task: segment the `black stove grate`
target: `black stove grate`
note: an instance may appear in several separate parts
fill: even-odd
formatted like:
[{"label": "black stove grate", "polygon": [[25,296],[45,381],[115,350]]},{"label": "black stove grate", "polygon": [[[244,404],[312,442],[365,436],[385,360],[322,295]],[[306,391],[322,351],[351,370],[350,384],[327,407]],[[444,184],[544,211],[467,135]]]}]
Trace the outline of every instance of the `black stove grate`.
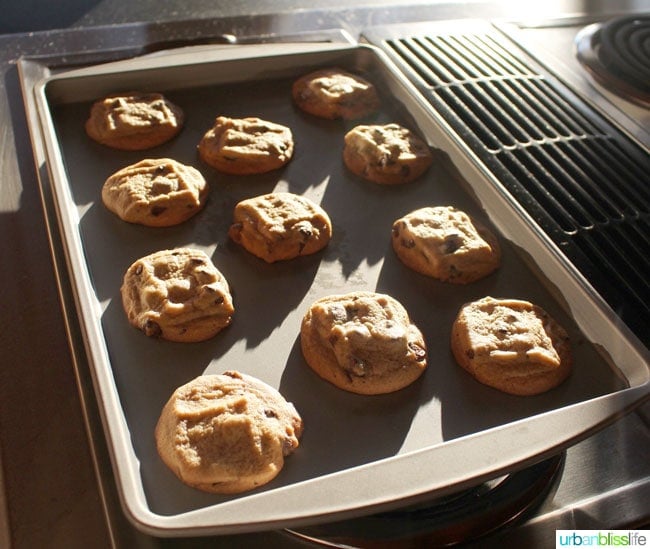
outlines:
[{"label": "black stove grate", "polygon": [[638,336],[649,346],[648,327],[650,323],[650,217],[650,158],[647,151],[623,134],[534,60],[496,27],[485,23],[479,30],[459,31],[434,24],[426,25],[421,33],[408,32],[378,40],[369,39],[385,50],[457,133]]}]

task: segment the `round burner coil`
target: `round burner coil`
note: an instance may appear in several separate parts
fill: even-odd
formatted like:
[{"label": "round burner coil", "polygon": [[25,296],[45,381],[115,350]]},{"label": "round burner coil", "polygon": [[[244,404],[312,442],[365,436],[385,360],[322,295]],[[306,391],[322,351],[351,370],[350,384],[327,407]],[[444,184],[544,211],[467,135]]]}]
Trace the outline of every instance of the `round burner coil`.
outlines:
[{"label": "round burner coil", "polygon": [[606,22],[587,26],[578,34],[575,41],[577,58],[597,82],[610,91],[627,100],[646,107],[650,106],[650,15],[636,15],[617,18]]},{"label": "round burner coil", "polygon": [[598,54],[602,63],[606,69],[636,88],[650,94],[650,15],[619,18],[603,24],[600,33],[600,44]]},{"label": "round burner coil", "polygon": [[400,549],[406,547],[423,547],[432,548],[453,546],[482,538],[526,518],[544,501],[560,476],[564,462],[565,452],[519,471],[511,473],[467,490],[431,501],[394,511],[332,523],[285,530],[290,536],[319,546],[342,549]]}]

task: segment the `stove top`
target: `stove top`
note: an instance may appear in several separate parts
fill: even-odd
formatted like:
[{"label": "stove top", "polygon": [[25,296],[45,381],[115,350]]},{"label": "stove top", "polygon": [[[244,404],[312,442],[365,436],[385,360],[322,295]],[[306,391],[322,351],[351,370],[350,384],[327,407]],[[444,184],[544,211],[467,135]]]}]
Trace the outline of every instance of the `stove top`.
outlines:
[{"label": "stove top", "polygon": [[[491,537],[497,545],[500,539],[525,541],[532,546],[554,546],[553,528],[575,527],[580,528],[630,525],[630,519],[638,527],[648,520],[647,509],[642,508],[650,493],[648,464],[641,451],[650,444],[649,411],[648,406],[629,416],[569,450],[563,468],[557,476],[552,475],[552,485],[544,493],[546,497],[525,521],[510,529],[506,535],[502,532]],[[636,101],[618,95],[600,84],[592,73],[585,70],[574,55],[574,40],[586,26],[581,22],[567,25],[533,26],[519,25],[518,31],[523,44],[534,44],[536,55],[543,60],[579,94],[598,108],[643,147],[647,148],[650,141],[650,116],[648,110]],[[112,27],[105,32],[113,41],[122,39],[120,27]],[[67,42],[73,48],[79,35],[68,38],[60,36],[64,48]],[[197,27],[189,27],[184,31],[179,24],[176,32],[192,35]],[[133,36],[134,26],[123,29],[126,37]],[[192,546],[209,546],[213,541],[205,540]],[[99,468],[108,466],[100,460]],[[148,540],[141,546],[152,546]],[[211,32],[215,30],[208,25],[206,29]],[[107,491],[112,491],[109,481]],[[329,23],[324,17],[323,24]]]}]

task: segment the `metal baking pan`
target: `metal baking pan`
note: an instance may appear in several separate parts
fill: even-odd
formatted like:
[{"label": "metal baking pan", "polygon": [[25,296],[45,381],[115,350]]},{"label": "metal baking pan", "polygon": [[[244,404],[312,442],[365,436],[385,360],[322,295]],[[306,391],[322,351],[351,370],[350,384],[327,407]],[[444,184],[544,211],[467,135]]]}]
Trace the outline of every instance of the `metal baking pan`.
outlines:
[{"label": "metal baking pan", "polygon": [[[117,485],[125,513],[139,530],[159,536],[189,536],[266,530],[336,520],[389,509],[461,489],[548,457],[599,429],[647,398],[649,391],[648,354],[526,218],[391,63],[375,47],[357,44],[302,43],[192,48],[54,74],[33,85],[33,97],[39,128],[31,127],[35,150],[42,151],[91,374]],[[306,424],[301,444],[275,480],[256,491],[232,496],[210,495],[183,485],[164,465],[156,453],[153,431],[162,407],[175,388],[203,373],[218,373],[235,368],[266,381],[296,405]],[[343,392],[320,379],[307,367],[301,355],[298,338],[301,318],[311,303],[324,295],[363,289],[385,292],[400,300],[425,335],[429,352],[429,369],[414,385],[393,394],[369,397]],[[544,307],[568,329],[575,354],[575,371],[565,383],[546,394],[527,398],[509,396],[479,384],[455,364],[449,349],[450,326],[461,304],[485,296],[525,298]],[[400,122],[428,139],[437,160],[421,180],[402,186],[379,186],[356,178],[345,170],[341,158],[343,134],[354,124],[316,119],[299,112],[289,99],[292,80],[311,69],[334,65],[365,74],[378,84],[383,96],[383,109],[374,119],[377,123]],[[233,324],[213,339],[195,345],[152,340],[127,324],[118,293],[124,271],[135,259],[160,249],[190,245],[205,250],[231,283],[236,310]],[[500,235],[504,250],[502,268],[490,277],[467,286],[452,286],[418,275],[401,264],[392,251],[390,232],[393,219],[424,205],[455,205],[491,225]],[[207,207],[193,219],[177,227],[156,229],[123,223],[102,206],[99,190],[111,172],[146,157],[171,157],[200,169],[212,187]],[[226,234],[236,202],[275,189],[307,195],[326,209],[333,221],[333,240],[320,254],[269,265],[229,242]],[[82,129],[92,101],[112,92],[134,89],[162,92],[186,111],[186,125],[177,139],[147,152],[125,152],[108,149],[89,140]],[[291,126],[296,143],[295,156],[285,169],[260,176],[223,176],[200,162],[195,149],[202,135],[217,115],[256,116]]]}]

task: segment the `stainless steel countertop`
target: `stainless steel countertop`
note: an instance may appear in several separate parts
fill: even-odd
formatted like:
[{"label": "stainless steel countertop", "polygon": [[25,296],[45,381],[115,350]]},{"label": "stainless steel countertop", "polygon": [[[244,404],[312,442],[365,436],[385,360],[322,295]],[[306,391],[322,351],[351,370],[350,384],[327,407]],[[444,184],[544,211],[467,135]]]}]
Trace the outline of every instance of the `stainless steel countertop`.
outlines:
[{"label": "stainless steel countertop", "polygon": [[[0,35],[0,128],[0,311],[0,505],[0,547],[198,547],[246,547],[263,543],[271,548],[298,545],[280,533],[233,536],[209,540],[156,540],[135,531],[119,513],[119,505],[111,487],[110,469],[100,433],[93,434],[99,449],[97,457],[91,454],[77,385],[86,381],[76,379],[61,310],[15,61],[21,56],[56,55],[114,47],[139,47],[146,39],[146,21],[200,20],[201,30],[243,36],[341,27],[356,37],[361,28],[391,22],[470,17],[500,18],[573,17],[583,8],[583,2],[553,2],[532,8],[520,2],[429,2],[367,1],[349,9],[347,0],[312,1],[286,0],[271,2],[242,0],[222,3],[205,0],[86,1],[74,0],[64,10],[50,1],[13,3],[3,7]],[[629,501],[617,492],[620,484],[647,474],[638,467],[640,453],[648,452],[648,406],[644,407],[569,450],[561,483],[542,508],[553,517],[558,528],[624,527]],[[533,547],[554,547],[554,531],[540,532],[533,519],[516,529],[490,538],[482,546],[524,542]],[[92,31],[94,26],[121,25],[133,29],[125,43],[106,44],[106,34]],[[615,15],[630,5],[643,6],[644,2],[602,2],[589,3],[590,9]],[[114,517],[112,533],[107,525],[101,493],[102,486]],[[567,514],[562,508],[573,502],[583,501],[580,513]],[[97,459],[103,482],[97,483],[93,463]],[[612,446],[607,454],[601,451],[604,445]],[[594,482],[582,482],[586,475]],[[647,489],[638,492],[647,497]]]}]

